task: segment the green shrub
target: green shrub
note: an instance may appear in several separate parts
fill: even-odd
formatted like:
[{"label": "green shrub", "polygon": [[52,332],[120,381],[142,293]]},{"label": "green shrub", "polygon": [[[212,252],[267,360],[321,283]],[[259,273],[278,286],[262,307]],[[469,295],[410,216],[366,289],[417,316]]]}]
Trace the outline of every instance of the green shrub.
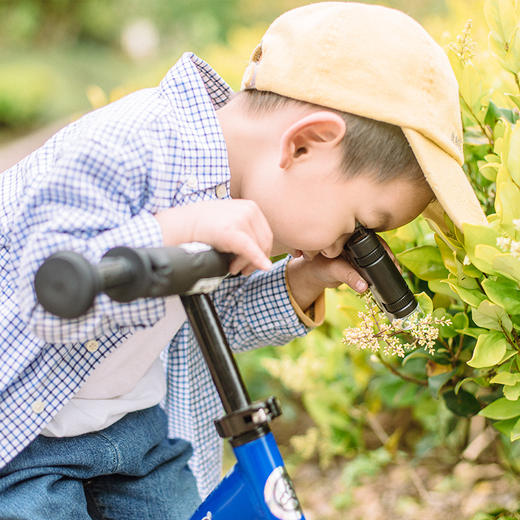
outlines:
[{"label": "green shrub", "polygon": [[49,69],[42,65],[16,64],[5,64],[0,66],[0,126],[17,127],[31,124],[45,113],[53,89],[52,84],[52,75]]},{"label": "green shrub", "polygon": [[295,439],[295,445],[302,454],[318,453],[326,463],[335,454],[349,455],[364,448],[362,428],[369,425],[369,413],[381,409],[408,408],[424,430],[413,441],[412,451],[420,456],[439,444],[460,453],[467,442],[468,419],[477,414],[483,416],[502,433],[502,444],[496,450],[507,465],[518,471],[520,428],[520,125],[520,13],[516,0],[487,0],[484,9],[490,32],[490,52],[478,51],[471,38],[470,23],[447,51],[459,82],[464,133],[465,170],[488,217],[489,226],[465,225],[462,231],[455,228],[447,216],[444,230],[434,225],[430,228],[422,218],[400,229],[383,234],[405,269],[409,285],[421,298],[433,317],[450,320],[450,324],[440,325],[432,352],[423,346],[402,353],[402,358],[389,356],[384,352],[385,340],[378,338],[382,349],[375,353],[347,350],[337,339],[344,326],[355,327],[360,323],[359,308],[364,303],[350,289],[339,289],[329,300],[327,323],[308,337],[295,342],[275,359],[265,361],[265,366],[288,387],[299,393],[316,426],[303,438]]}]

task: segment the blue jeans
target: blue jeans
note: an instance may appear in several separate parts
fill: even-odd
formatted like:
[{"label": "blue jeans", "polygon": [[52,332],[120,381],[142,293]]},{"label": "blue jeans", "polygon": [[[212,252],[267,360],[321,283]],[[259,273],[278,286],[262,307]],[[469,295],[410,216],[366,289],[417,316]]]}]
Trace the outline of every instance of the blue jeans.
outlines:
[{"label": "blue jeans", "polygon": [[39,436],[6,466],[0,470],[0,519],[5,520],[188,520],[200,503],[195,480],[187,464],[192,452],[191,445],[182,439],[166,439],[166,415],[159,406],[128,414],[114,424],[103,430],[74,437],[54,438]]}]

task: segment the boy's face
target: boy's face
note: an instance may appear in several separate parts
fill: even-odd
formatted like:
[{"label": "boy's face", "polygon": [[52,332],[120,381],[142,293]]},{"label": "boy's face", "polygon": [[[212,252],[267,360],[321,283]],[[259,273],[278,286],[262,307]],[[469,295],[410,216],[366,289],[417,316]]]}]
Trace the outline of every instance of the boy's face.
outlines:
[{"label": "boy's face", "polygon": [[327,167],[323,160],[313,170],[309,164],[307,171],[287,172],[279,176],[271,190],[264,190],[254,199],[263,211],[272,229],[274,237],[272,255],[286,253],[311,259],[320,253],[329,258],[333,258],[339,255],[345,243],[354,231],[357,222],[368,228],[380,231],[396,228],[409,222],[421,213],[432,199],[433,194],[428,187],[418,187],[416,183],[406,180],[394,180],[382,184],[374,181],[365,175],[349,179],[331,168],[328,174],[322,171]]},{"label": "boy's face", "polygon": [[338,114],[324,110],[314,110],[290,104],[283,109],[253,117],[240,110],[240,97],[236,103],[232,101],[219,111],[230,155],[231,185],[232,197],[254,200],[266,217],[273,233],[273,256],[286,253],[311,259],[320,254],[330,258],[338,256],[347,240],[353,233],[358,222],[368,228],[380,231],[396,228],[411,221],[423,211],[434,195],[428,186],[402,179],[381,183],[371,180],[370,171],[350,179],[340,168],[342,153],[341,143],[346,131],[345,122]]}]

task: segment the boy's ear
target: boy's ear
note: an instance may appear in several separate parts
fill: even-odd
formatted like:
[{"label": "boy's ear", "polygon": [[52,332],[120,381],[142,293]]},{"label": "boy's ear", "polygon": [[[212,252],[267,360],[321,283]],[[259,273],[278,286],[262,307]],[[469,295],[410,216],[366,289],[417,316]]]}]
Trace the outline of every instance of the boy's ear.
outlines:
[{"label": "boy's ear", "polygon": [[334,148],[344,137],[346,130],[346,126],[344,121],[337,113],[326,111],[318,111],[303,117],[293,124],[282,134],[280,146],[280,168],[285,169],[292,165],[295,160],[312,150],[315,147],[325,147]]}]

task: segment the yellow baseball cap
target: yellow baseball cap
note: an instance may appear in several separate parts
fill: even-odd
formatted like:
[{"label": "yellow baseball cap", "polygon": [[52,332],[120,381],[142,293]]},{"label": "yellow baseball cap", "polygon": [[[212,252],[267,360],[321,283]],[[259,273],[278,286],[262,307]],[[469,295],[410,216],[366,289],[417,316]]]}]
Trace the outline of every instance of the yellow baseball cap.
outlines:
[{"label": "yellow baseball cap", "polygon": [[462,223],[487,224],[486,218],[463,169],[462,129],[457,82],[446,54],[420,24],[401,11],[381,6],[347,2],[321,2],[293,9],[283,14],[273,22],[254,51],[242,80],[242,88],[266,91],[400,126],[410,145],[437,200],[424,212],[440,224],[439,203],[457,227],[462,228]]}]

